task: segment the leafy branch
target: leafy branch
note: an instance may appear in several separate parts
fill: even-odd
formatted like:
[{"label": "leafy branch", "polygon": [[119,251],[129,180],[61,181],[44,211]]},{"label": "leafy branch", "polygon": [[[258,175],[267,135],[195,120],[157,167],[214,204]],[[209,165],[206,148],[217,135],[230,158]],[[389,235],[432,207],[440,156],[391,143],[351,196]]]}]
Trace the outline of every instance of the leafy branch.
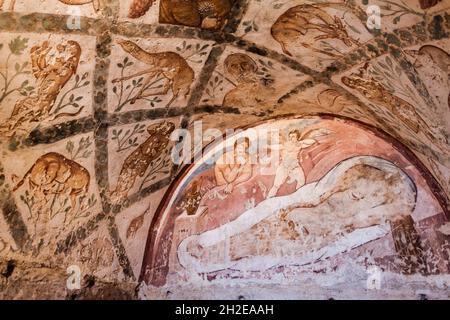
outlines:
[{"label": "leafy branch", "polygon": [[116,141],[117,143],[117,150],[115,151],[119,152],[124,151],[130,148],[136,147],[140,144],[137,143],[138,138],[136,135],[140,134],[145,132],[145,125],[141,124],[136,124],[133,129],[134,130],[129,129],[124,132],[123,133],[123,129],[118,129],[120,130],[113,129],[112,133],[112,137],[111,139]]},{"label": "leafy branch", "polygon": [[224,88],[222,84],[223,84],[224,80],[224,76],[220,73],[217,74],[219,75],[217,75],[208,81],[207,88],[206,86],[205,92],[208,96],[208,98],[203,99],[203,102],[207,102],[212,99],[214,99],[217,93],[217,91],[223,92]]},{"label": "leafy branch", "polygon": [[[79,110],[85,107],[78,104],[83,98],[83,96],[77,96],[76,98],[73,92],[78,90],[89,85],[91,81],[84,81],[89,77],[89,72],[85,72],[81,77],[77,74],[75,78],[75,83],[73,87],[64,93],[56,106],[51,113],[57,115],[62,110],[68,107],[72,107]],[[68,101],[66,103],[66,97],[70,94]]]},{"label": "leafy branch", "polygon": [[[155,97],[151,98],[140,97],[134,98],[133,93],[137,92],[144,84],[144,77],[140,77],[139,79],[133,79],[131,83],[126,84],[125,81],[120,81],[119,85],[115,85],[113,88],[113,92],[118,99],[118,102],[113,112],[120,112],[122,108],[130,103],[134,100],[144,100],[150,103],[153,108],[157,102],[158,103],[162,101],[159,97]],[[126,70],[135,64],[127,58],[129,57],[125,57],[123,62],[116,65],[121,69],[120,75],[121,74],[120,78],[124,78]],[[163,77],[158,77],[152,82],[151,82],[145,86],[144,91],[154,89],[162,88],[163,84],[159,84],[163,79]]]},{"label": "leafy branch", "polygon": [[169,149],[165,149],[159,157],[150,163],[150,165],[151,169],[142,181],[139,190],[143,189],[145,184],[149,183],[155,180],[159,174],[167,174],[170,172],[168,166],[170,165],[171,161],[170,157],[168,156],[169,154]]},{"label": "leafy branch", "polygon": [[184,40],[181,46],[182,47],[176,47],[177,52],[181,55],[182,55],[185,60],[195,63],[201,63],[203,62],[201,58],[197,58],[199,57],[207,55],[208,53],[209,44],[205,44],[202,46],[198,42],[194,47],[192,44],[188,44]]},{"label": "leafy branch", "polygon": [[[19,86],[12,87],[15,79],[21,75],[26,75],[30,74],[30,71],[25,71],[28,66],[28,62],[24,62],[23,64],[16,63],[14,66],[14,72],[11,76],[9,68],[10,64],[10,59],[14,56],[21,56],[28,45],[28,38],[21,38],[21,36],[18,36],[9,43],[8,45],[10,52],[6,59],[5,65],[6,67],[4,72],[0,72],[0,76],[3,80],[3,84],[2,89],[0,96],[0,103],[2,103],[8,96],[17,91],[23,96],[27,96],[31,94],[35,87],[29,86],[29,82],[30,81],[26,80]],[[2,50],[4,45],[0,43],[0,50]]]},{"label": "leafy branch", "polygon": [[369,71],[370,75],[377,81],[384,84],[383,85],[386,89],[392,93],[397,92],[413,100],[417,100],[417,97],[413,90],[407,85],[403,82],[401,77],[402,73],[402,69],[398,65],[394,65],[392,59],[387,55],[384,61],[379,61],[375,64],[372,65]]},{"label": "leafy branch", "polygon": [[33,207],[35,206],[37,202],[35,200],[34,196],[30,195],[29,191],[27,189],[24,194],[20,195],[20,200],[27,206],[29,214],[29,218],[33,216],[32,211],[33,213]]},{"label": "leafy branch", "polygon": [[81,138],[81,139],[78,144],[78,147],[75,151],[75,146],[73,142],[74,141],[68,141],[66,145],[66,149],[69,154],[70,154],[69,158],[74,161],[75,161],[82,158],[87,158],[91,155],[92,151],[88,149],[92,146],[92,142],[89,137],[83,138],[85,137]]},{"label": "leafy branch", "polygon": [[395,16],[394,20],[393,18],[393,23],[395,24],[399,23],[402,17],[409,14],[415,15],[424,18],[425,14],[420,12],[418,12],[409,7],[408,6],[403,0],[395,2],[388,0],[384,0],[385,5],[380,5],[380,9],[384,10],[388,13],[382,15],[385,17],[391,16]]}]

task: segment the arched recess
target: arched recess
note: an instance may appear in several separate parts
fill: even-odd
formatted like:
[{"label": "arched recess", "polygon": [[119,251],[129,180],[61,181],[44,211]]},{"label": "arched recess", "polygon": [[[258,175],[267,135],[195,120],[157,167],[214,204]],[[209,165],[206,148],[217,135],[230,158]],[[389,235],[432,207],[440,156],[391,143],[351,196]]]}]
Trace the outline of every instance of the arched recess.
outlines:
[{"label": "arched recess", "polygon": [[[446,274],[450,272],[449,256],[444,249],[450,238],[444,230],[450,218],[448,199],[430,172],[411,151],[400,142],[375,127],[341,116],[319,114],[299,117],[281,117],[255,124],[219,143],[212,143],[204,148],[201,160],[185,166],[171,185],[162,200],[150,225],[140,278],[144,283],[157,287],[180,281],[188,283],[198,276],[209,281],[224,279],[250,279],[257,281],[274,278],[280,271],[293,277],[315,265],[337,265],[347,257],[354,258],[364,252],[374,252],[379,245],[388,246],[371,256],[371,263],[391,272],[401,274]],[[245,168],[236,177],[232,190],[225,191],[225,185],[219,185],[218,172],[227,173],[214,162],[205,163],[207,159],[225,146],[225,154],[245,145],[242,140],[252,128],[259,132],[268,128],[277,129],[286,140],[292,137],[293,152],[282,152],[272,157],[281,158],[281,162],[265,171],[260,162],[252,164],[250,176],[245,177]],[[298,166],[286,160],[289,155],[295,154]],[[305,239],[311,239],[312,245],[305,245]],[[285,142],[281,142],[282,149],[288,149]],[[250,150],[254,147],[251,138]]]}]

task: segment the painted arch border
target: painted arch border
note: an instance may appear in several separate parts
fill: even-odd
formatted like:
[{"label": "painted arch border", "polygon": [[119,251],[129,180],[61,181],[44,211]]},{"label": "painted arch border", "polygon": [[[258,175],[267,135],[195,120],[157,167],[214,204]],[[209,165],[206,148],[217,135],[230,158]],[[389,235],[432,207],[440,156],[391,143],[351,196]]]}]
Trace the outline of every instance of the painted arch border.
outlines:
[{"label": "painted arch border", "polygon": [[[278,121],[285,120],[316,119],[327,120],[340,120],[344,122],[370,132],[382,140],[391,144],[393,148],[408,160],[418,171],[425,181],[431,192],[438,202],[447,220],[450,221],[450,200],[437,180],[423,163],[407,146],[397,139],[383,130],[370,124],[348,117],[336,114],[322,113],[312,113],[305,115],[296,115],[292,114],[273,117],[266,119],[244,126],[233,128],[235,131],[240,130],[244,131],[265,124]],[[191,157],[191,163],[184,165],[180,171],[174,178],[161,200],[156,210],[149,227],[144,252],[141,269],[139,277],[139,283],[145,282],[148,286],[151,282],[155,261],[153,254],[158,248],[156,246],[160,228],[164,219],[170,201],[177,190],[196,164],[194,160],[195,154]],[[226,143],[227,137],[223,134],[221,142],[213,140],[203,147],[201,151],[204,153],[215,147],[221,143]],[[166,278],[168,271],[168,261],[164,273],[164,278]],[[233,135],[227,139],[234,139]],[[155,284],[161,286],[165,284]]]}]

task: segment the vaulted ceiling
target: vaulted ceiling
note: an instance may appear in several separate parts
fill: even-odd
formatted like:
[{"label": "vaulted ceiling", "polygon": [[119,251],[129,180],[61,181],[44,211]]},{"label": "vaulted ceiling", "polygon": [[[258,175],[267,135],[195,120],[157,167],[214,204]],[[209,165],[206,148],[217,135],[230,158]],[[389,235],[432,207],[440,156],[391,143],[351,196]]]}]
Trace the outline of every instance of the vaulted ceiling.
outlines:
[{"label": "vaulted ceiling", "polygon": [[[120,180],[130,152],[146,142],[147,127],[164,119],[181,128],[194,131],[194,123],[200,119],[204,129],[246,128],[273,118],[318,116],[353,121],[382,136],[400,152],[413,155],[424,175],[429,177],[432,190],[447,208],[450,195],[450,1],[403,0],[399,1],[377,0],[316,1],[252,0],[93,0],[77,6],[76,0],[0,0],[0,71],[0,107],[2,143],[1,168],[1,196],[3,216],[0,220],[0,252],[5,258],[5,269],[12,260],[23,273],[31,265],[40,270],[47,267],[45,261],[50,252],[56,254],[54,263],[75,256],[89,264],[95,254],[101,255],[100,278],[120,284],[119,294],[127,295],[139,275],[146,236],[154,213],[167,188],[176,178],[182,168],[164,162],[152,161],[144,179],[122,189],[113,186]],[[13,196],[14,174],[22,178],[38,158],[51,151],[82,165],[79,179],[86,179],[91,192],[76,221],[63,231],[57,231],[50,242],[34,243],[37,234],[45,232],[31,228],[23,214],[37,201],[29,193]],[[20,296],[19,289],[5,280],[11,296]],[[144,224],[135,242],[127,243]],[[52,242],[55,250],[46,252],[45,245]],[[380,21],[376,17],[376,7],[382,11]],[[38,271],[29,278],[37,279]],[[119,193],[121,201],[113,201]]]}]

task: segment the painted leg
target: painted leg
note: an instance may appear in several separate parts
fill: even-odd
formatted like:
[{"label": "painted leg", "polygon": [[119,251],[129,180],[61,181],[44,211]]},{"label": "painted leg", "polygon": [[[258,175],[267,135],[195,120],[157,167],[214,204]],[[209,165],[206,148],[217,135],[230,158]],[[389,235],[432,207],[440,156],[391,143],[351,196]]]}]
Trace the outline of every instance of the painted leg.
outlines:
[{"label": "painted leg", "polygon": [[298,167],[296,167],[292,169],[290,173],[290,178],[291,176],[292,180],[297,182],[296,186],[296,190],[297,190],[305,184],[305,177],[302,168]]},{"label": "painted leg", "polygon": [[288,174],[287,169],[282,165],[280,166],[279,166],[276,172],[275,178],[274,180],[274,184],[270,190],[267,196],[267,198],[271,198],[275,196],[276,196],[277,193],[282,184],[285,182]]}]

